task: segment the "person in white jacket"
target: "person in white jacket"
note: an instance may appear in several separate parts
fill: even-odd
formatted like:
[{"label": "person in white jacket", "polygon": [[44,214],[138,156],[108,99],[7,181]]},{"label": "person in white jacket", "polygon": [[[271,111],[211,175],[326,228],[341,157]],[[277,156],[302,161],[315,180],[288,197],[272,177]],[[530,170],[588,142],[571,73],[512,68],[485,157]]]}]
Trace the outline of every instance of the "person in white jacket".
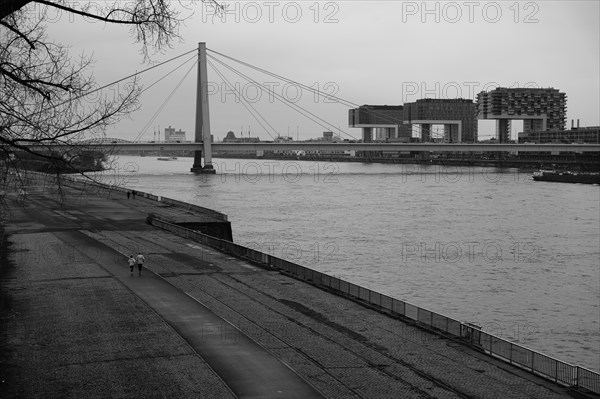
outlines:
[{"label": "person in white jacket", "polygon": [[139,272],[139,276],[141,276],[142,272],[143,265],[145,261],[145,259],[141,252],[139,252],[136,258]]}]

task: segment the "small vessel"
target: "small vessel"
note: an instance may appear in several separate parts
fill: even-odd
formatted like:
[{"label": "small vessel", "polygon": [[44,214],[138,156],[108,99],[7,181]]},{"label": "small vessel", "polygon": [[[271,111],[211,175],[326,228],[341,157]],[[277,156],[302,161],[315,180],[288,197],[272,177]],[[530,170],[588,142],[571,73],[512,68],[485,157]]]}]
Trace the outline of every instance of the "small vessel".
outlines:
[{"label": "small vessel", "polygon": [[157,160],[164,161],[171,161],[176,160],[179,158],[172,156],[168,157],[158,157]]},{"label": "small vessel", "polygon": [[537,181],[559,182],[591,184],[600,184],[600,172],[587,172],[581,171],[577,172],[567,171],[545,170],[540,170],[533,173],[532,178]]}]

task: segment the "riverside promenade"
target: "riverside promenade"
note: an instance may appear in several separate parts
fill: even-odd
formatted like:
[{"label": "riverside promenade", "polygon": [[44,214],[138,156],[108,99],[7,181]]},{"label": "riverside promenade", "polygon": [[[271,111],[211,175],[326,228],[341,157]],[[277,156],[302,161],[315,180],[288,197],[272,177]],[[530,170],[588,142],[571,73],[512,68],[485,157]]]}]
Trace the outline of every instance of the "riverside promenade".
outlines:
[{"label": "riverside promenade", "polygon": [[[489,356],[455,340],[429,332],[273,270],[265,269],[147,224],[148,214],[166,218],[194,217],[193,212],[138,196],[127,200],[126,194],[92,195],[64,186],[62,196],[53,188],[32,181],[25,197],[12,192],[6,195],[8,209],[1,233],[0,274],[0,398],[165,398],[547,398],[577,397],[568,389]],[[142,252],[147,260],[141,276],[130,272],[126,256]]]}]

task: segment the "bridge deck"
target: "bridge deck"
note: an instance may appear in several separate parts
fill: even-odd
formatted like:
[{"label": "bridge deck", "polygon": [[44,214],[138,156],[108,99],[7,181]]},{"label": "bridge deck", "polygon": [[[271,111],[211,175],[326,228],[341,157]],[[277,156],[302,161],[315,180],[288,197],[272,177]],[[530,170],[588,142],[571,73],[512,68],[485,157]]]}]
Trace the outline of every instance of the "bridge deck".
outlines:
[{"label": "bridge deck", "polygon": [[[252,152],[262,150],[295,151],[299,150],[310,151],[343,151],[347,150],[364,151],[399,151],[403,152],[418,151],[449,152],[499,152],[508,151],[531,152],[600,152],[600,144],[460,144],[410,143],[332,143],[298,142],[274,143],[263,142],[255,143],[226,143],[218,142],[211,145],[212,151],[225,153],[245,151]],[[203,143],[102,143],[104,144],[81,145],[87,147],[112,149],[116,151],[122,150],[131,151],[158,151],[203,150]],[[31,148],[37,148],[33,144]],[[45,145],[39,148],[47,148]]]}]

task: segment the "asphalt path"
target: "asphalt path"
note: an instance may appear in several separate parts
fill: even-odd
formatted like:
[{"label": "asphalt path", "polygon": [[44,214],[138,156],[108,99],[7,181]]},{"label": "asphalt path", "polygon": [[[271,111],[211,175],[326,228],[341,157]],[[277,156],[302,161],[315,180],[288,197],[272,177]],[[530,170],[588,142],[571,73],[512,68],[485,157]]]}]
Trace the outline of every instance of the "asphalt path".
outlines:
[{"label": "asphalt path", "polygon": [[323,398],[324,396],[305,380],[261,346],[231,324],[215,314],[193,297],[176,288],[160,276],[145,268],[139,276],[137,265],[132,274],[126,266],[127,254],[121,253],[84,233],[76,227],[87,229],[122,229],[122,220],[132,217],[143,218],[142,214],[133,208],[120,206],[114,201],[114,211],[95,206],[94,201],[81,201],[75,206],[62,203],[59,208],[57,203],[31,194],[28,199],[35,210],[30,216],[40,225],[39,230],[53,230],[55,236],[63,242],[66,247],[82,250],[93,248],[98,255],[96,259],[97,263],[140,298],[185,339],[239,398],[284,398],[297,399]]}]

